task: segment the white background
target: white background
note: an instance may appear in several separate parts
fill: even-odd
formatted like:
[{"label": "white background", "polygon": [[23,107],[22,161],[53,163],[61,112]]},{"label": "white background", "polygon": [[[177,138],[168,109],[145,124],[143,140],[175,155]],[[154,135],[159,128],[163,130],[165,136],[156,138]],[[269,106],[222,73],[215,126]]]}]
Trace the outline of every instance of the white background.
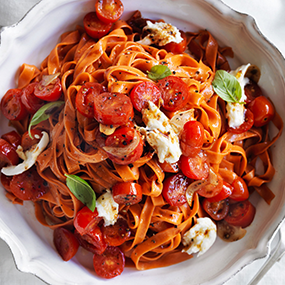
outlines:
[{"label": "white background", "polygon": [[[223,0],[224,3],[236,10],[254,17],[260,30],[267,38],[271,42],[285,55],[285,0]],[[11,285],[43,285],[44,283],[33,275],[19,272],[16,268],[12,255],[7,245],[0,239],[0,284]],[[0,0],[0,26],[12,25],[22,18],[31,7],[39,1],[37,0]],[[260,282],[259,285],[281,285],[285,284],[285,257],[280,260],[282,261],[276,263]],[[264,263],[265,259],[261,259],[254,262],[242,270],[232,279],[224,285],[246,285]]]}]

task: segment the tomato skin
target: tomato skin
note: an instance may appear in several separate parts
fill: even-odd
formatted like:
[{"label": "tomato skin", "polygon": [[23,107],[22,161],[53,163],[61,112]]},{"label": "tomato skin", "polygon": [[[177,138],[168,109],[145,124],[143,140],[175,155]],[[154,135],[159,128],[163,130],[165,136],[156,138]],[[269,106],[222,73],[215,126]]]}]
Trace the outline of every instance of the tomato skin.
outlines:
[{"label": "tomato skin", "polygon": [[16,131],[12,131],[2,135],[1,138],[5,140],[9,143],[16,149],[17,149],[17,148],[21,143],[21,137]]},{"label": "tomato skin", "polygon": [[79,90],[76,96],[75,105],[76,103],[76,109],[84,116],[89,118],[93,118],[94,116],[94,96],[96,96],[106,91],[106,87],[101,84],[93,82],[86,82]]},{"label": "tomato skin", "polygon": [[117,126],[126,124],[131,121],[134,115],[133,106],[131,100],[127,95],[120,93],[113,93],[105,92],[100,94],[94,98],[94,116],[96,120],[100,123],[107,125],[112,125]]},{"label": "tomato skin", "polygon": [[183,53],[186,49],[187,45],[187,41],[186,34],[182,31],[180,29],[181,36],[183,40],[179,43],[171,42],[162,47],[163,48],[169,52],[171,52],[175,54],[179,54]]},{"label": "tomato skin", "polygon": [[209,214],[211,218],[217,221],[224,219],[227,215],[229,211],[229,204],[227,200],[227,199],[216,202],[210,202],[208,198],[204,199],[202,205],[205,211]]},{"label": "tomato skin", "polygon": [[132,182],[120,182],[115,184],[112,188],[112,193],[114,201],[119,204],[131,205],[139,203],[142,199],[142,188],[140,184]]},{"label": "tomato skin", "polygon": [[210,184],[210,183],[205,185],[200,188],[197,192],[199,195],[207,198],[211,198],[219,194],[221,191],[223,187],[223,181],[222,177],[218,174],[217,175],[217,182],[216,180],[215,184]]},{"label": "tomato skin", "polygon": [[19,157],[14,147],[4,139],[0,138],[0,161],[4,162],[9,164],[16,165],[19,163]]},{"label": "tomato skin", "polygon": [[34,145],[38,143],[39,143],[40,140],[42,136],[42,132],[38,129],[32,129],[31,131],[32,139],[30,136],[28,131],[26,131],[23,135],[21,139],[21,145],[24,151],[28,150],[29,149]]},{"label": "tomato skin", "polygon": [[163,185],[162,195],[169,205],[174,206],[181,206],[187,202],[185,194],[188,186],[190,185],[191,181],[191,180],[184,175],[179,173],[174,175],[170,176],[164,180]]},{"label": "tomato skin", "polygon": [[123,272],[125,265],[125,257],[123,252],[117,247],[110,246],[108,247],[107,247],[103,254],[99,255],[100,254],[94,254],[93,259],[93,264],[95,271],[97,275],[104,278],[109,279],[113,278],[119,275]]},{"label": "tomato skin", "polygon": [[64,261],[67,261],[71,259],[76,253],[79,247],[79,243],[78,241],[72,232],[66,229],[61,227],[62,228],[56,228],[53,233],[53,241],[56,248],[58,252]]},{"label": "tomato skin", "polygon": [[260,96],[262,96],[262,92],[259,86],[259,85],[252,81],[250,81],[250,83],[245,85],[244,90],[245,94],[247,97],[247,99],[245,100],[247,104],[254,100],[256,98]]},{"label": "tomato skin", "polygon": [[183,155],[190,157],[195,157],[200,151],[203,145],[204,135],[204,128],[203,126],[200,122],[196,121],[189,121],[183,126],[183,131],[180,138],[180,145]]},{"label": "tomato skin", "polygon": [[240,177],[239,177],[235,179],[231,185],[233,186],[233,190],[231,195],[229,196],[232,200],[239,201],[247,200],[249,197],[249,193],[248,188],[244,180]]},{"label": "tomato skin", "polygon": [[164,172],[175,173],[177,173],[179,170],[179,166],[177,162],[175,163],[171,163],[171,164],[165,161],[162,163],[158,162],[158,163]]},{"label": "tomato skin", "polygon": [[234,226],[239,226],[243,228],[249,226],[252,222],[254,218],[256,210],[254,206],[247,200],[230,205],[228,214],[225,218],[224,220],[230,224]]},{"label": "tomato skin", "polygon": [[172,111],[173,112],[178,110],[185,106],[187,103],[190,95],[187,84],[181,79],[179,77],[173,76],[168,76],[158,81],[157,85],[161,93],[161,94],[163,101],[163,108],[168,111]]},{"label": "tomato skin", "polygon": [[232,185],[231,185],[225,181],[223,181],[223,185],[221,191],[216,195],[210,198],[208,198],[208,201],[212,203],[214,202],[218,202],[227,198],[232,194],[233,190],[234,189]]},{"label": "tomato skin", "polygon": [[86,14],[83,20],[83,24],[86,32],[89,36],[93,38],[98,39],[106,35],[110,30],[112,26],[112,23],[105,23],[99,20],[97,16],[96,12],[88,12],[90,13]]},{"label": "tomato skin", "polygon": [[107,23],[113,23],[117,21],[122,15],[124,10],[124,6],[120,0],[97,0],[96,4],[95,2],[95,7],[97,16],[102,22]]},{"label": "tomato skin", "polygon": [[78,211],[74,220],[74,226],[79,233],[79,234],[83,235],[87,233],[91,229],[97,225],[102,219],[102,217],[100,217],[99,218],[97,209],[93,210],[95,211],[93,212],[86,206],[79,211]]},{"label": "tomato skin", "polygon": [[21,174],[13,176],[13,177],[10,184],[10,189],[13,194],[18,198],[25,201],[26,200],[32,200],[34,201],[38,199],[44,194],[48,191],[48,187],[47,183],[37,172],[35,167],[32,167],[26,171]]},{"label": "tomato skin", "polygon": [[45,86],[44,84],[44,80],[42,80],[35,86],[34,91],[35,96],[40,99],[51,102],[56,101],[61,97],[62,93],[62,89],[61,82],[59,78],[56,78],[54,81],[49,84]]},{"label": "tomato skin", "polygon": [[269,123],[273,118],[275,114],[275,110],[273,105],[272,104],[267,98],[263,96],[260,96],[256,98],[248,105],[249,110],[250,109],[254,116],[254,126],[259,127],[261,127]]},{"label": "tomato skin", "polygon": [[152,82],[147,81],[145,82],[140,83],[133,88],[130,94],[130,96],[132,103],[134,107],[137,111],[141,112],[144,107],[145,107],[147,102],[151,101],[152,102],[156,105],[158,105],[161,95],[160,91],[156,85]]},{"label": "tomato skin", "polygon": [[126,220],[121,218],[120,217],[114,225],[106,226],[101,227],[103,233],[104,239],[108,246],[119,246],[121,245],[130,237],[131,233],[130,229]]},{"label": "tomato skin", "polygon": [[250,109],[246,109],[245,112],[245,119],[244,123],[239,126],[240,127],[234,128],[229,127],[229,131],[233,133],[238,134],[248,131],[253,126],[254,122],[254,116]]},{"label": "tomato skin", "polygon": [[197,180],[202,180],[207,178],[209,174],[209,164],[207,161],[206,157],[203,155],[200,156],[198,155],[194,157],[189,157],[182,155],[181,156],[179,162],[181,171],[182,171],[184,175],[192,179]]},{"label": "tomato skin", "polygon": [[31,83],[23,89],[23,93],[21,99],[21,100],[25,107],[28,112],[28,113],[32,114],[36,113],[38,109],[39,109],[43,106],[45,102],[41,99],[35,96],[34,92],[35,88],[39,83],[33,82],[35,83]]},{"label": "tomato skin", "polygon": [[20,120],[24,119],[27,115],[28,114],[26,109],[24,105],[21,100],[22,93],[23,93],[21,89],[9,89],[5,94],[1,100],[1,110],[4,116],[9,120]]}]

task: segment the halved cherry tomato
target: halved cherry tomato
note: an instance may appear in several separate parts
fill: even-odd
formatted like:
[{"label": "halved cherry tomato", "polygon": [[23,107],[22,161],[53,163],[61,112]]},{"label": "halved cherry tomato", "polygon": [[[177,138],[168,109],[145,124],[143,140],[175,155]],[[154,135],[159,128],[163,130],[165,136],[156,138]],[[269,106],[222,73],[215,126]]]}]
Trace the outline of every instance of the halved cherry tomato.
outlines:
[{"label": "halved cherry tomato", "polygon": [[142,188],[140,184],[133,182],[117,182],[112,188],[112,193],[114,201],[119,204],[131,205],[139,203],[142,199]]},{"label": "halved cherry tomato", "polygon": [[182,41],[180,43],[172,42],[169,43],[162,47],[163,48],[169,52],[171,52],[175,54],[180,54],[184,52],[186,50],[187,42],[186,34],[182,31],[180,29],[181,38],[182,36]]},{"label": "halved cherry tomato", "polygon": [[218,202],[227,198],[232,194],[233,190],[234,189],[232,185],[231,185],[225,181],[223,181],[223,185],[221,190],[218,194],[211,198],[208,198],[208,201],[212,203],[214,202]]},{"label": "halved cherry tomato", "polygon": [[28,131],[26,131],[23,135],[21,139],[21,145],[24,151],[25,151],[31,148],[33,145],[38,144],[42,136],[42,132],[38,129],[31,129],[31,133],[32,139],[30,136]]},{"label": "halved cherry tomato", "polygon": [[168,111],[172,111],[173,112],[178,110],[185,106],[187,103],[190,95],[187,84],[181,79],[179,77],[173,76],[168,76],[158,81],[157,85],[161,93],[161,94],[163,101],[163,108]]},{"label": "halved cherry tomato", "polygon": [[254,126],[259,127],[261,127],[269,123],[273,118],[275,114],[275,110],[273,105],[272,104],[267,98],[263,96],[260,96],[256,98],[248,105],[248,107],[251,111],[253,113],[254,119]]},{"label": "halved cherry tomato", "polygon": [[189,121],[185,123],[180,139],[180,145],[183,155],[190,157],[193,157],[197,155],[200,151],[203,145],[204,135],[204,128],[202,124],[200,122],[196,121]]},{"label": "halved cherry tomato", "polygon": [[94,227],[98,225],[98,224],[102,219],[102,217],[100,217],[99,218],[97,209],[93,210],[95,211],[93,212],[86,206],[79,211],[79,213],[78,211],[74,220],[74,226],[79,233],[79,234],[83,235],[87,233]]},{"label": "halved cherry tomato", "polygon": [[21,100],[22,93],[22,89],[9,89],[5,94],[1,100],[1,110],[5,117],[9,120],[20,120],[24,119],[27,115],[28,114],[26,109],[24,105]]},{"label": "halved cherry tomato", "polygon": [[21,143],[21,137],[16,131],[12,131],[2,135],[1,138],[2,138],[8,142],[9,142],[16,150],[17,148]]},{"label": "halved cherry tomato", "polygon": [[58,252],[64,261],[67,261],[71,259],[76,253],[79,247],[79,243],[78,241],[72,232],[64,228],[60,227],[61,228],[56,228],[53,233],[53,241],[56,248]]},{"label": "halved cherry tomato", "polygon": [[106,92],[100,94],[94,98],[94,116],[96,120],[100,123],[107,125],[113,125],[117,126],[119,125],[123,125],[131,121],[134,115],[133,106],[131,100],[127,95],[120,93],[112,93]]},{"label": "halved cherry tomato", "polygon": [[235,179],[231,185],[233,186],[233,189],[232,193],[229,197],[233,200],[237,201],[241,201],[245,200],[249,198],[249,193],[248,188],[244,180],[240,177],[239,177]]},{"label": "halved cherry tomato", "polygon": [[230,132],[238,134],[248,131],[253,126],[254,122],[254,116],[252,112],[248,109],[246,109],[245,112],[245,119],[244,123],[240,125],[240,126],[236,128],[231,128],[230,126],[229,130]]},{"label": "halved cherry tomato", "polygon": [[101,227],[103,233],[104,239],[108,246],[119,246],[121,245],[130,237],[131,233],[130,229],[126,220],[121,218],[120,217],[114,225],[106,226]]},{"label": "halved cherry tomato", "polygon": [[216,179],[218,180],[211,183],[210,182],[207,184],[202,186],[197,192],[199,195],[207,198],[211,198],[217,195],[221,192],[223,185],[223,180],[222,178],[218,173]]},{"label": "halved cherry tomato", "polygon": [[38,109],[39,109],[43,106],[45,102],[41,99],[35,96],[34,91],[35,87],[40,83],[35,82],[33,83],[31,83],[23,89],[23,93],[21,99],[21,100],[25,107],[27,111],[31,114],[32,114],[36,113]]},{"label": "halved cherry tomato", "polygon": [[19,157],[14,147],[4,139],[0,138],[0,161],[4,162],[6,165],[6,163],[14,165],[17,165],[19,162]]},{"label": "halved cherry tomato", "polygon": [[99,255],[100,254],[94,254],[93,259],[93,264],[95,271],[97,275],[104,278],[109,279],[113,278],[119,275],[123,272],[125,265],[125,257],[123,252],[117,247],[110,246],[108,247],[107,247],[103,254]]},{"label": "halved cherry tomato", "polygon": [[83,20],[83,24],[86,32],[89,36],[93,38],[98,39],[106,35],[110,30],[112,26],[112,23],[105,23],[99,20],[97,16],[96,12],[88,12],[90,13],[86,14]]},{"label": "halved cherry tomato", "polygon": [[190,185],[191,181],[189,178],[182,174],[178,173],[169,177],[164,180],[162,194],[164,198],[167,202],[169,204],[172,206],[180,206],[187,202],[185,194],[188,186]]},{"label": "halved cherry tomato", "polygon": [[77,110],[84,116],[89,118],[93,118],[94,116],[94,97],[106,91],[106,87],[101,84],[93,82],[86,82],[79,90],[76,96],[76,100],[75,101]]},{"label": "halved cherry tomato", "polygon": [[48,184],[38,173],[35,167],[32,167],[26,171],[21,174],[13,176],[13,177],[10,184],[10,189],[13,194],[18,198],[22,200],[37,200],[47,192],[48,192]]},{"label": "halved cherry tomato", "polygon": [[200,180],[205,179],[208,177],[209,173],[209,164],[205,155],[198,155],[194,157],[189,157],[182,155],[181,156],[179,162],[181,171],[182,171],[184,175],[192,179],[196,180]]},{"label": "halved cherry tomato", "polygon": [[158,163],[164,172],[175,173],[177,173],[179,170],[179,166],[177,162],[175,163],[171,163],[171,164],[165,161],[162,163],[158,162]]},{"label": "halved cherry tomato", "polygon": [[1,183],[5,189],[6,190],[10,192],[10,184],[13,177],[14,176],[7,176],[2,173],[1,174]]},{"label": "halved cherry tomato", "polygon": [[227,199],[216,202],[210,202],[209,199],[205,198],[203,201],[202,205],[205,211],[209,214],[211,218],[217,221],[224,219],[227,215],[229,211],[229,204]]},{"label": "halved cherry tomato", "polygon": [[239,226],[243,228],[249,226],[252,222],[254,218],[256,210],[254,206],[247,200],[230,205],[230,206],[228,215],[225,217],[225,221],[234,226]]},{"label": "halved cherry tomato", "polygon": [[156,85],[152,82],[147,81],[139,84],[134,87],[131,92],[130,95],[131,100],[133,105],[135,109],[141,112],[144,107],[145,107],[146,103],[150,101],[152,102],[156,105],[158,105],[159,100],[161,97],[161,95],[160,91]]},{"label": "halved cherry tomato", "polygon": [[122,2],[119,0],[97,0],[96,4],[95,5],[97,17],[103,22],[108,23],[113,23],[115,22],[122,16],[124,9]]},{"label": "halved cherry tomato", "polygon": [[259,85],[252,81],[249,82],[251,83],[246,84],[244,88],[245,95],[247,96],[247,99],[245,100],[247,104],[254,100],[256,98],[260,96],[262,96],[262,92],[260,87],[259,86]]},{"label": "halved cherry tomato", "polygon": [[47,101],[56,101],[61,97],[62,93],[62,89],[61,82],[59,78],[56,78],[47,85],[44,84],[46,84],[46,80],[43,78],[34,88],[34,93],[37,98]]}]

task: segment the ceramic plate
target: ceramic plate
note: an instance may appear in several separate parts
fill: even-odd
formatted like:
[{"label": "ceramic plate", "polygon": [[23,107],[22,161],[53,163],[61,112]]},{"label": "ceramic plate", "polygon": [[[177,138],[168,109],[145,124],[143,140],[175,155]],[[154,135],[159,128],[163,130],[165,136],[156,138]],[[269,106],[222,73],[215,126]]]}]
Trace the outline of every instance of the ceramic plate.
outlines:
[{"label": "ceramic plate", "polygon": [[[32,273],[51,284],[122,284],[126,285],[157,284],[162,280],[164,285],[177,284],[220,284],[227,280],[242,268],[255,259],[265,256],[268,252],[271,238],[278,228],[285,215],[284,203],[285,199],[285,181],[284,177],[285,161],[283,157],[278,155],[285,152],[284,133],[272,150],[273,161],[276,169],[276,175],[270,186],[276,196],[270,206],[255,194],[251,199],[257,210],[254,222],[248,229],[247,235],[240,241],[233,243],[226,243],[218,239],[213,247],[206,253],[199,258],[195,257],[190,260],[170,267],[145,271],[139,271],[127,268],[120,277],[108,281],[97,278],[93,272],[91,260],[89,255],[83,256],[78,254],[72,261],[63,262],[54,249],[52,241],[52,232],[48,229],[41,226],[35,219],[33,208],[28,202],[23,206],[15,206],[6,199],[4,189],[0,188],[0,237],[6,241],[12,250],[17,266],[21,271]],[[268,94],[285,122],[285,67],[284,60],[281,55],[262,35],[251,17],[235,12],[218,0],[124,0],[125,11],[124,16],[128,18],[134,10],[140,10],[144,16],[154,19],[162,18],[185,31],[196,31],[200,29],[208,29],[222,46],[232,46],[236,57],[231,63],[232,68],[249,62],[260,67],[262,73],[260,84],[266,94]],[[15,75],[20,65],[24,62],[37,65],[46,57],[57,42],[61,33],[74,28],[76,24],[80,24],[85,14],[94,9],[94,0],[59,0],[55,1],[43,0],[28,13],[21,22],[11,27],[7,27],[2,30],[0,52],[0,77],[6,80],[1,80],[0,94],[4,94],[6,90],[15,86]],[[1,114],[0,133],[8,131],[7,122]]]}]

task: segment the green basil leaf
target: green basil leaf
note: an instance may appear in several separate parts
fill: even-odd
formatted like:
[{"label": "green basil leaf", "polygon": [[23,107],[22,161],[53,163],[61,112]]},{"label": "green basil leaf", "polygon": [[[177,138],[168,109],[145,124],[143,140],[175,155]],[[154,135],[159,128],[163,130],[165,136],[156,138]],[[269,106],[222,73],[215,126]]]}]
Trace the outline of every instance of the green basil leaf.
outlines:
[{"label": "green basil leaf", "polygon": [[64,101],[57,101],[55,102],[51,102],[41,107],[33,116],[31,120],[28,129],[29,135],[32,139],[31,131],[31,127],[43,121],[47,120],[54,111],[54,109],[56,109],[62,105],[63,103],[64,105]]},{"label": "green basil leaf", "polygon": [[154,80],[154,81],[162,79],[172,74],[170,69],[165,65],[156,65],[152,67],[150,71],[147,71],[149,79]]},{"label": "green basil leaf", "polygon": [[236,77],[223,70],[218,70],[215,75],[214,79],[212,83],[213,88],[217,95],[225,101],[231,103],[244,103],[239,101],[241,98],[242,94],[242,90],[240,84],[236,78]]},{"label": "green basil leaf", "polygon": [[94,191],[90,185],[83,179],[76,175],[73,175],[65,174],[66,178],[66,184],[75,197],[88,207],[92,212],[94,212],[96,205],[96,196]]}]

